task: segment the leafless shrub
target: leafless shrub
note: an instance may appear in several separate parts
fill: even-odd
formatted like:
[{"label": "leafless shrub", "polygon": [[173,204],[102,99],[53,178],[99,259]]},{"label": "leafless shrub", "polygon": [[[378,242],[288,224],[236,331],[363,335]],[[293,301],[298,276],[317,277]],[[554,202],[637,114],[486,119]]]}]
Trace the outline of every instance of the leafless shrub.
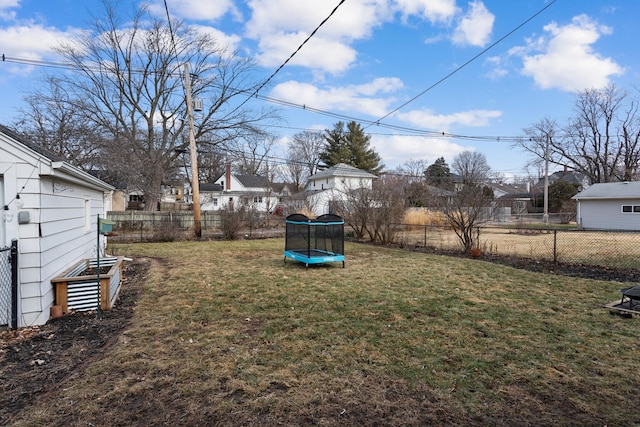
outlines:
[{"label": "leafless shrub", "polygon": [[238,232],[239,232],[243,222],[244,210],[235,210],[233,206],[226,206],[225,208],[220,210],[221,226],[222,234],[224,240],[236,240],[238,237]]}]

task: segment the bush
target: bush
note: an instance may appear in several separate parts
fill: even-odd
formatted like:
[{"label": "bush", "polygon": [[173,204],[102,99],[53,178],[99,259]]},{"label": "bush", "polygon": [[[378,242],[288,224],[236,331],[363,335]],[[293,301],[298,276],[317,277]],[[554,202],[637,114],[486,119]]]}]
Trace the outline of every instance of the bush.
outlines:
[{"label": "bush", "polygon": [[154,231],[152,240],[158,242],[172,242],[178,240],[184,235],[177,221],[173,221],[168,218],[163,218],[159,227],[154,227]]},{"label": "bush", "polygon": [[237,211],[232,207],[228,206],[220,210],[221,228],[224,241],[225,240],[236,240],[238,237],[238,233],[241,227],[244,214],[244,211]]}]

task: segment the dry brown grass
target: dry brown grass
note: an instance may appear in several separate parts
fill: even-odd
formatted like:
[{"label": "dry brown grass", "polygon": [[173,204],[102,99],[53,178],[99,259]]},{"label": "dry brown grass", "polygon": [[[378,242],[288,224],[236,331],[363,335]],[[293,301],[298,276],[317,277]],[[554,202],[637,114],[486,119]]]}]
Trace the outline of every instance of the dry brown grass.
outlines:
[{"label": "dry brown grass", "polygon": [[403,220],[404,224],[412,225],[425,226],[425,225],[443,227],[449,225],[445,215],[437,211],[433,211],[423,208],[412,208],[406,210]]},{"label": "dry brown grass", "polygon": [[200,242],[119,246],[118,254],[154,256],[162,260],[153,266],[132,325],[102,360],[97,360],[61,387],[55,405],[35,403],[16,425],[545,425],[627,425],[640,421],[637,393],[640,381],[633,373],[639,348],[638,320],[612,316],[601,306],[617,298],[620,284],[538,274],[468,259],[443,257],[348,243],[346,269],[337,264],[309,267],[283,259],[283,240]]}]

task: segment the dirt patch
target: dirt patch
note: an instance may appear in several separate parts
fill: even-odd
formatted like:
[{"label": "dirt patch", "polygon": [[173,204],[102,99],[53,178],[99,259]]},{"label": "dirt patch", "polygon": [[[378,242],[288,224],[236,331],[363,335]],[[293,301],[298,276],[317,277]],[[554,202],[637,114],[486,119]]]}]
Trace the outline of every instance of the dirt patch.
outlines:
[{"label": "dirt patch", "polygon": [[124,329],[128,326],[135,311],[138,295],[146,279],[150,259],[141,259],[125,263],[119,301],[113,309],[102,313],[102,318],[98,319],[95,312],[80,312],[53,319],[44,325],[11,330],[0,330],[0,425],[5,425],[11,422],[12,417],[36,400],[46,399],[48,394],[55,391],[68,375],[79,370],[106,351]]}]

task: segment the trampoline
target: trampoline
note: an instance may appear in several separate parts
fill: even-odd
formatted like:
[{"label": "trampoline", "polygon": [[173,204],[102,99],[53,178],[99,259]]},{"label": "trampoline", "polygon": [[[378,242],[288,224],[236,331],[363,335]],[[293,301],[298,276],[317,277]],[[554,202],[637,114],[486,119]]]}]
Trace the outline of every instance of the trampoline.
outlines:
[{"label": "trampoline", "polygon": [[307,268],[311,264],[317,264],[335,262],[342,262],[343,269],[345,264],[344,249],[344,221],[340,216],[332,214],[322,215],[315,219],[311,219],[302,214],[291,214],[286,219],[286,236],[284,256],[284,263],[289,258],[304,263]]}]

